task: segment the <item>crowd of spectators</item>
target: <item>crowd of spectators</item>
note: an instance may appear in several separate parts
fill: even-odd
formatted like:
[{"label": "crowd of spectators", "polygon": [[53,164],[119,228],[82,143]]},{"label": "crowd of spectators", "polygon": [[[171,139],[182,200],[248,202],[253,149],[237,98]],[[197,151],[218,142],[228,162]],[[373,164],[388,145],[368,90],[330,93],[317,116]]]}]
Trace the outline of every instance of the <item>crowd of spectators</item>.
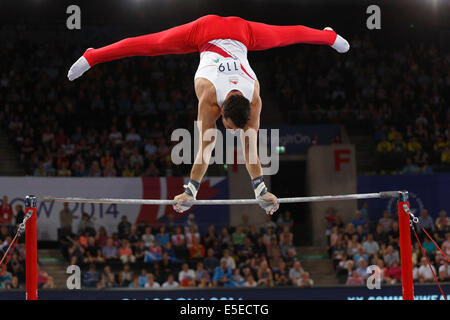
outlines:
[{"label": "crowd of spectators", "polygon": [[[0,267],[0,289],[19,289],[24,287],[25,279],[25,259],[26,255],[24,241],[24,236],[18,238],[16,244],[9,255],[9,260],[6,265],[6,257],[4,262]],[[10,246],[19,226],[23,221],[25,214],[24,209],[22,204],[17,204],[14,208],[10,205],[8,197],[5,194],[2,198],[0,208],[0,257],[3,259],[7,250]],[[38,288],[53,288],[54,286],[53,277],[50,275],[38,265]]]},{"label": "crowd of spectators", "polygon": [[25,31],[5,26],[0,32],[8,43],[0,49],[0,61],[11,61],[0,75],[0,122],[11,144],[17,152],[20,164],[27,175],[42,176],[127,176],[171,176],[184,174],[184,166],[174,166],[170,157],[170,147],[177,142],[170,142],[171,132],[178,127],[193,130],[193,122],[196,118],[196,104],[192,79],[196,65],[196,55],[125,59],[93,69],[80,80],[72,83],[66,79],[67,70],[80,51],[67,41],[48,43],[36,42],[32,39],[23,39]]},{"label": "crowd of spectators", "polygon": [[[67,70],[79,54],[84,43],[107,43],[114,33],[92,32],[92,37],[75,38],[76,46],[67,39],[50,43],[34,42],[33,30],[28,30],[29,38],[24,38],[24,31],[5,26],[1,31],[6,43],[0,50],[0,61],[13,61],[0,75],[0,121],[19,156],[20,163],[27,175],[45,176],[169,176],[183,173],[186,168],[173,165],[170,159],[171,133],[176,128],[192,129],[197,110],[192,78],[198,63],[198,54],[125,59],[97,66],[75,82],[65,81]],[[380,170],[408,173],[425,173],[448,168],[450,164],[450,127],[448,103],[450,57],[439,50],[435,44],[425,45],[418,43],[395,47],[390,50],[377,50],[377,39],[356,37],[351,40],[352,50],[344,56],[335,54],[328,48],[320,46],[295,46],[265,53],[272,58],[263,60],[265,67],[261,71],[261,84],[269,100],[276,101],[284,122],[291,124],[332,123],[346,124],[349,130],[356,127],[372,128]],[[255,65],[261,64],[261,56],[255,55],[250,58]]]},{"label": "crowd of spectators", "polygon": [[[373,154],[377,159],[377,166],[373,171],[389,173],[415,174],[450,170],[450,110],[449,106],[450,78],[450,54],[432,41],[426,44],[417,42],[409,43],[405,39],[386,50],[379,50],[380,39],[367,34],[363,37],[354,37],[351,41],[351,50],[344,56],[329,55],[327,48],[306,47],[286,49],[286,54],[273,53],[273,58],[266,61],[275,81],[269,82],[280,103],[278,108],[282,111],[285,121],[294,124],[329,123],[345,124],[349,132],[355,131],[372,136],[374,145]],[[383,38],[381,46],[386,46]]]},{"label": "crowd of spectators", "polygon": [[[333,208],[329,208],[326,214],[327,233],[329,253],[333,263],[339,283],[350,285],[365,285],[367,278],[372,274],[368,274],[367,267],[374,264],[379,267],[382,284],[397,284],[401,282],[401,270],[398,217],[386,211],[377,221],[371,220],[368,210],[368,203],[363,202],[361,209],[357,210],[353,218],[348,224],[344,224]],[[419,243],[413,238],[412,247],[413,279],[417,283],[434,282],[433,271],[440,281],[450,281],[450,265],[447,259],[422,230],[423,227],[435,240],[447,257],[450,257],[450,220],[444,210],[440,212],[438,218],[434,219],[430,216],[427,210],[423,209],[420,213],[417,233],[433,270],[428,266],[427,259],[422,253]]]},{"label": "crowd of spectators", "polygon": [[235,227],[225,227],[218,231],[212,224],[204,234],[199,233],[194,214],[190,214],[185,223],[181,224],[176,223],[157,225],[140,224],[136,225],[129,222],[126,216],[122,217],[116,231],[109,234],[103,226],[96,229],[89,216],[85,213],[76,228],[67,222],[71,211],[67,205],[61,212],[62,222],[59,234],[62,251],[69,263],[81,266],[84,271],[83,282],[84,287],[95,288],[122,287],[142,288],[211,287],[251,287],[262,286],[267,287],[293,285],[303,287],[310,287],[314,284],[308,272],[303,269],[301,263],[297,258],[296,250],[293,243],[293,221],[288,210],[273,221],[269,215],[266,221],[260,228],[249,223],[247,214],[242,214],[242,223]]}]

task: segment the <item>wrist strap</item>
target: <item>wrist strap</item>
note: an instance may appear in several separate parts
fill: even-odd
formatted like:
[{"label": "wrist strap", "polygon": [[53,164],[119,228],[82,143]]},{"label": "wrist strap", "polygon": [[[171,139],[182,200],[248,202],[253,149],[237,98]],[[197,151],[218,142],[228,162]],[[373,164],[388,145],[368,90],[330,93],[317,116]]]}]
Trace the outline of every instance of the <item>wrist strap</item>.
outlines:
[{"label": "wrist strap", "polygon": [[190,179],[187,185],[184,185],[185,191],[185,193],[191,196],[195,199],[196,199],[196,195],[200,186],[200,183],[194,180]]},{"label": "wrist strap", "polygon": [[266,186],[265,185],[263,177],[263,175],[252,180],[252,184],[254,189],[255,195],[256,199],[257,198],[267,193],[268,191]]}]

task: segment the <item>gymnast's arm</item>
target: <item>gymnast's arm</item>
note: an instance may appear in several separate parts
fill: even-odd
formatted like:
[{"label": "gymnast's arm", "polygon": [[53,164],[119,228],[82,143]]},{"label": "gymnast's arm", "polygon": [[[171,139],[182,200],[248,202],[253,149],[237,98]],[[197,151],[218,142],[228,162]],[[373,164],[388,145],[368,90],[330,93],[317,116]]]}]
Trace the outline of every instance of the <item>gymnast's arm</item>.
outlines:
[{"label": "gymnast's arm", "polygon": [[214,149],[216,140],[216,121],[220,116],[221,110],[216,101],[215,89],[211,82],[202,79],[198,79],[195,84],[195,88],[199,102],[199,107],[198,111],[197,124],[199,132],[199,148],[193,165],[191,171],[189,183],[185,187],[185,192],[175,197],[177,204],[173,206],[174,210],[180,213],[190,208],[190,205],[187,204],[190,200],[195,199],[202,180],[207,170],[213,149]]},{"label": "gymnast's arm", "polygon": [[262,107],[262,102],[259,93],[259,83],[256,81],[254,94],[252,100],[250,118],[245,128],[241,130],[240,135],[244,151],[244,156],[247,170],[250,176],[254,190],[256,199],[264,200],[264,202],[261,206],[266,212],[267,214],[272,215],[279,207],[278,201],[276,196],[269,192],[268,192],[264,182],[261,164],[259,158],[257,148],[258,139],[257,139],[260,122],[260,115]]}]

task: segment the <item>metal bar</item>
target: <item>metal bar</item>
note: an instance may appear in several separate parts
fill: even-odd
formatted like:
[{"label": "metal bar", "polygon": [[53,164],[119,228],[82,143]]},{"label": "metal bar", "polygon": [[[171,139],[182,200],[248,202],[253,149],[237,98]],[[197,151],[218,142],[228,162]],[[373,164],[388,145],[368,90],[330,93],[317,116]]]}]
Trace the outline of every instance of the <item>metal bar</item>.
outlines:
[{"label": "metal bar", "polygon": [[[92,198],[70,197],[52,197],[48,196],[43,198],[43,202],[65,202],[88,203],[99,203],[122,204],[147,205],[171,205],[176,204],[176,200],[152,199],[136,199]],[[335,195],[303,197],[283,198],[278,199],[278,203],[291,203],[312,202],[335,201],[349,200],[370,199],[378,198],[399,197],[400,195],[400,191],[390,191],[386,192],[359,194]],[[231,205],[254,204],[258,204],[262,201],[255,199],[220,199],[216,200],[194,200],[192,205]]]}]

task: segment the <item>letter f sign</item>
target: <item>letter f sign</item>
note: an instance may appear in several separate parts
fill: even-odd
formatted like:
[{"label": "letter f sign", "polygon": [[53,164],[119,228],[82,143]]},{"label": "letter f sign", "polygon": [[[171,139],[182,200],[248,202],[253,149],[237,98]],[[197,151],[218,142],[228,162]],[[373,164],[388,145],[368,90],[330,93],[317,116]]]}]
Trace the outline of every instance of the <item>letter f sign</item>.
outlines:
[{"label": "letter f sign", "polygon": [[350,158],[348,155],[352,154],[350,149],[343,149],[341,150],[334,150],[334,159],[335,171],[340,171],[341,169],[341,164],[344,163],[348,163],[350,162]]}]

